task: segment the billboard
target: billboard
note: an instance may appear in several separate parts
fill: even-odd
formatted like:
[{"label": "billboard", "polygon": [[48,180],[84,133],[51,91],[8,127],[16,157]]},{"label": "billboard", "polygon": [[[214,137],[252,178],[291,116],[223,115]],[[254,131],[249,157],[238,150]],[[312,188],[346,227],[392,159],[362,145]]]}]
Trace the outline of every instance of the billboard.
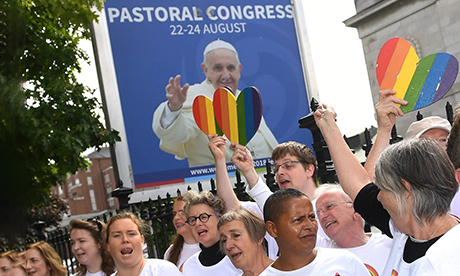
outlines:
[{"label": "billboard", "polygon": [[[310,131],[298,129],[298,119],[309,113],[308,100],[295,26],[293,8],[289,0],[256,0],[224,1],[134,0],[130,1],[106,0],[100,24],[94,29],[99,60],[103,68],[101,75],[110,116],[111,127],[121,131],[122,143],[117,146],[117,152],[127,151],[128,156],[117,156],[120,171],[128,171],[136,189],[156,187],[164,185],[208,179],[215,174],[206,143],[191,126],[193,119],[187,118],[187,126],[176,127],[176,131],[165,136],[159,128],[169,131],[176,123],[176,116],[182,116],[188,112],[194,96],[206,91],[213,91],[214,85],[203,63],[205,49],[212,41],[219,40],[230,43],[237,52],[241,68],[237,76],[223,77],[233,79],[238,85],[238,90],[251,86],[257,87],[262,96],[264,125],[259,130],[261,138],[257,140],[257,135],[248,147],[254,154],[254,162],[257,168],[264,168],[267,161],[271,162],[270,151],[278,143],[294,140],[311,146],[312,140]],[[164,115],[163,109],[168,108],[165,88],[171,78],[181,74],[180,85],[190,84],[186,100],[178,114]],[[172,116],[173,124],[164,126],[159,120],[165,116]],[[229,162],[228,169],[233,172],[234,168]]]}]

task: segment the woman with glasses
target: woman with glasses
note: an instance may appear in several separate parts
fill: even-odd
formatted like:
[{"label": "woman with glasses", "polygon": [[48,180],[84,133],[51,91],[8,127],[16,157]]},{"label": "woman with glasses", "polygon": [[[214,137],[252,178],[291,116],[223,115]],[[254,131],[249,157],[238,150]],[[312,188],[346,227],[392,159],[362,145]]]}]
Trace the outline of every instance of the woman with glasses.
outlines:
[{"label": "woman with glasses", "polygon": [[191,256],[185,263],[183,267],[183,275],[211,275],[209,276],[224,275],[228,276],[237,275],[241,275],[243,271],[234,267],[230,260],[219,248],[220,234],[217,227],[218,220],[225,213],[225,202],[218,196],[214,196],[210,191],[202,191],[200,194],[192,190],[185,193],[185,204],[184,208],[187,219],[187,223],[192,227],[192,231],[199,243],[202,251]]},{"label": "woman with glasses", "polygon": [[70,222],[70,235],[71,249],[73,254],[77,260],[77,272],[74,276],[102,276],[111,275],[114,271],[114,265],[112,257],[106,248],[104,233],[105,224],[97,220],[86,221],[75,219]]},{"label": "woman with glasses", "polygon": [[165,253],[164,259],[176,264],[180,271],[182,271],[183,265],[186,260],[191,256],[197,252],[201,250],[197,241],[195,237],[192,233],[191,226],[187,224],[185,215],[184,210],[184,204],[185,204],[183,196],[178,196],[175,200],[173,206],[173,223],[176,230],[176,235],[172,243]]}]

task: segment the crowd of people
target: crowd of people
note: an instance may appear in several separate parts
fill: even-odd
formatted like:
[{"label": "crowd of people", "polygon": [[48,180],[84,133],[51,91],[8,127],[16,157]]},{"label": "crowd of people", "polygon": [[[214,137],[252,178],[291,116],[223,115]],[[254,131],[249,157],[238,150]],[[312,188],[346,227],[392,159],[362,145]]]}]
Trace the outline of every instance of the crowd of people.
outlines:
[{"label": "crowd of people", "polygon": [[[460,269],[457,254],[460,249],[460,104],[457,108],[452,126],[446,119],[434,116],[415,122],[407,129],[406,140],[390,145],[391,131],[398,116],[404,116],[400,108],[406,101],[395,97],[393,90],[381,90],[376,108],[378,128],[376,139],[364,166],[351,152],[338,128],[334,109],[325,105],[319,106],[313,116],[328,146],[340,183],[329,183],[318,185],[315,156],[308,146],[294,141],[277,144],[268,128],[256,135],[263,145],[259,150],[265,154],[270,150],[279,191],[272,193],[253,167],[258,140],[246,147],[235,143],[230,144],[225,137],[214,134],[206,136],[190,123],[190,107],[193,96],[225,85],[237,92],[241,68],[236,49],[229,43],[218,40],[206,46],[202,67],[207,79],[198,85],[180,85],[180,76],[171,79],[166,87],[168,101],[160,105],[155,113],[153,129],[162,140],[160,146],[180,159],[189,158],[190,167],[210,163],[215,164],[217,196],[208,191],[197,192],[192,190],[175,199],[173,207],[173,224],[177,233],[164,255],[164,260],[144,258],[145,235],[151,231],[147,224],[131,212],[123,211],[110,218],[106,224],[98,220],[72,220],[69,227],[71,250],[77,262],[75,268],[67,269],[51,245],[43,241],[29,244],[24,252],[9,251],[0,254],[0,276],[63,276],[75,269],[75,276],[222,275],[364,275],[418,275],[456,275]],[[227,169],[228,161],[232,161],[246,179],[248,193],[255,202],[239,201],[234,192]],[[376,227],[372,232],[364,232],[365,221]],[[208,151],[195,144],[201,142],[207,141]],[[196,134],[196,138],[177,136],[178,131],[184,135]],[[187,130],[192,125],[194,130]]]}]

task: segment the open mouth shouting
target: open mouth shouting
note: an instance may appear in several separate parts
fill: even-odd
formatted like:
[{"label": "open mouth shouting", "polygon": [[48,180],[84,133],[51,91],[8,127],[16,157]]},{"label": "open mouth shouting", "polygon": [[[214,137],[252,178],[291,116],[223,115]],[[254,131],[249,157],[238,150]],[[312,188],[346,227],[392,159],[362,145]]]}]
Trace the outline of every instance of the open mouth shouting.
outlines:
[{"label": "open mouth shouting", "polygon": [[127,257],[131,256],[133,252],[133,248],[128,247],[124,247],[120,252],[122,256],[127,256]]},{"label": "open mouth shouting", "polygon": [[178,229],[179,229],[185,226],[185,222],[178,222],[176,223],[175,224],[175,228]]},{"label": "open mouth shouting", "polygon": [[288,181],[290,180],[284,179],[279,181],[279,185],[281,188],[285,188],[290,187],[290,183],[292,182]]}]

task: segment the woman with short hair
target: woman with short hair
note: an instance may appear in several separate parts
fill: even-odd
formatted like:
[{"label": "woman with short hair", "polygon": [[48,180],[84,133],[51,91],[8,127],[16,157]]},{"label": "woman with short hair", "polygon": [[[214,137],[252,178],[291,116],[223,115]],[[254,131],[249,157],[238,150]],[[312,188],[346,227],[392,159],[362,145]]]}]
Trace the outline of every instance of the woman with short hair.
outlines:
[{"label": "woman with short hair", "polygon": [[360,213],[364,219],[377,227],[394,240],[389,258],[382,275],[457,275],[460,270],[460,264],[457,259],[460,246],[460,228],[458,219],[448,214],[451,202],[458,189],[458,184],[455,177],[455,170],[442,147],[435,140],[423,138],[415,139],[407,139],[386,148],[382,153],[375,166],[375,185],[369,175],[349,149],[342,136],[335,122],[335,113],[333,109],[325,106],[318,108],[315,114],[315,119],[328,145],[341,184],[347,194],[353,199],[356,212]]},{"label": "woman with short hair", "polygon": [[226,213],[218,220],[218,228],[220,233],[220,244],[221,248],[226,254],[236,268],[243,270],[243,276],[249,275],[254,276],[258,275],[274,261],[268,257],[265,249],[263,243],[266,230],[264,221],[252,211],[245,209],[236,209]]},{"label": "woman with short hair", "polygon": [[218,196],[214,196],[211,192],[207,191],[197,192],[190,190],[184,195],[186,204],[184,208],[187,219],[187,223],[192,227],[192,232],[200,244],[201,252],[196,253],[189,258],[185,263],[183,267],[183,275],[211,275],[209,276],[224,275],[229,276],[242,274],[241,270],[234,267],[230,260],[219,248],[220,234],[217,225],[219,218],[225,213],[225,202]]}]

